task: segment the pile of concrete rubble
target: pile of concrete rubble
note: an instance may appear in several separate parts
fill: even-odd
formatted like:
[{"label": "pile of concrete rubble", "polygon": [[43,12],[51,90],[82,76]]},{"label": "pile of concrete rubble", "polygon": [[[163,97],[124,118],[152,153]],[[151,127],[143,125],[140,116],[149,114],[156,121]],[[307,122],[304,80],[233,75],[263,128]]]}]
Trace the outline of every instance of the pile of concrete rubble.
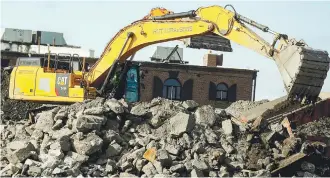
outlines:
[{"label": "pile of concrete rubble", "polygon": [[[193,101],[178,102],[160,98],[156,98],[149,102],[142,102],[131,106],[122,100],[97,98],[68,106],[60,106],[37,114],[31,124],[27,120],[15,121],[8,121],[1,126],[1,176],[81,176],[158,177],[226,177],[231,176],[242,177],[282,175],[284,173],[273,171],[281,167],[280,162],[297,153],[316,154],[323,162],[322,166],[308,161],[303,161],[296,166],[291,176],[330,176],[329,162],[327,165],[323,147],[310,145],[300,138],[288,137],[281,125],[274,125],[272,134],[263,138],[261,133],[252,132],[232,121],[230,113],[234,110],[237,115],[245,108],[236,103],[227,110],[220,110],[208,105],[201,106]],[[260,104],[247,101],[246,105],[250,108]],[[330,117],[323,119],[329,121]]]}]

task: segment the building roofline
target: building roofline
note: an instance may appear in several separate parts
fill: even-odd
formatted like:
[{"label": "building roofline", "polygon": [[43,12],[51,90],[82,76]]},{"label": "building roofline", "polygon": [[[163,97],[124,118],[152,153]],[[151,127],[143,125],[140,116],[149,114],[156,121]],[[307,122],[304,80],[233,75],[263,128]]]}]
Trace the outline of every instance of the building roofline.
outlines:
[{"label": "building roofline", "polygon": [[155,67],[162,68],[166,67],[170,68],[171,67],[175,67],[179,69],[194,70],[204,71],[211,72],[232,71],[247,72],[252,73],[256,73],[260,71],[258,70],[252,69],[254,70],[248,69],[231,68],[225,67],[215,67],[203,66],[187,64],[182,64],[164,63],[159,63],[147,61],[132,61],[134,65],[135,64],[139,64],[139,63],[147,67]]}]

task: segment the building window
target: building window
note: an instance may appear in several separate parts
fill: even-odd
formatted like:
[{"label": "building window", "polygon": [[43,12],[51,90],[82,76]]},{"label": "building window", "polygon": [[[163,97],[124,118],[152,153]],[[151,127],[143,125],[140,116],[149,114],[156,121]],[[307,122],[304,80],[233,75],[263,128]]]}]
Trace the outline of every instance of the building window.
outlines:
[{"label": "building window", "polygon": [[178,80],[174,79],[168,79],[164,82],[163,89],[163,97],[166,98],[173,100],[180,100],[181,98],[181,85]]},{"label": "building window", "polygon": [[220,83],[219,85],[218,83],[216,90],[217,88],[216,93],[216,99],[219,100],[223,100],[221,101],[228,100],[228,88],[226,84],[222,83]]}]

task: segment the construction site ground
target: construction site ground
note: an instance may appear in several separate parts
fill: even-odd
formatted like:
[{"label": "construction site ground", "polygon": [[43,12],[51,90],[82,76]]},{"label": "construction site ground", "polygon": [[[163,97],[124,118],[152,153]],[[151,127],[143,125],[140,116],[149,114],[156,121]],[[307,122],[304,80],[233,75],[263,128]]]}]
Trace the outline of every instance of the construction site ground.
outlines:
[{"label": "construction site ground", "polygon": [[[246,123],[238,121],[243,116],[250,116],[255,108],[271,101],[263,100],[254,102],[246,101],[237,101],[225,109],[215,108],[209,105],[200,105],[192,100],[184,101],[173,101],[161,98],[156,98],[149,102],[141,102],[133,104],[129,104],[122,100],[100,98],[70,105],[52,107],[40,112],[36,112],[34,117],[27,118],[26,111],[42,105],[29,102],[8,100],[9,72],[1,71],[1,155],[0,172],[1,176],[43,176],[60,177],[64,176],[125,177],[253,177],[285,176],[310,177],[316,176],[330,177],[330,117],[321,117],[293,128],[293,138],[282,124],[272,122],[267,128],[251,130],[251,122]],[[257,114],[257,116],[264,114],[265,110]]]}]

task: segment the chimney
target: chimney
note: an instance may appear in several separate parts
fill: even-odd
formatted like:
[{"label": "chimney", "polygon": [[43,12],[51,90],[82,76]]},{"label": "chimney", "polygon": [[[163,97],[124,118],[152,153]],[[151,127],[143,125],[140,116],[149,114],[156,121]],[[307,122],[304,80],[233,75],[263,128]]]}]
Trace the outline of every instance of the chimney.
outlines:
[{"label": "chimney", "polygon": [[211,51],[209,53],[204,55],[203,61],[203,65],[205,66],[212,67],[222,66],[223,64],[223,54],[217,55],[219,54],[212,54]]}]

